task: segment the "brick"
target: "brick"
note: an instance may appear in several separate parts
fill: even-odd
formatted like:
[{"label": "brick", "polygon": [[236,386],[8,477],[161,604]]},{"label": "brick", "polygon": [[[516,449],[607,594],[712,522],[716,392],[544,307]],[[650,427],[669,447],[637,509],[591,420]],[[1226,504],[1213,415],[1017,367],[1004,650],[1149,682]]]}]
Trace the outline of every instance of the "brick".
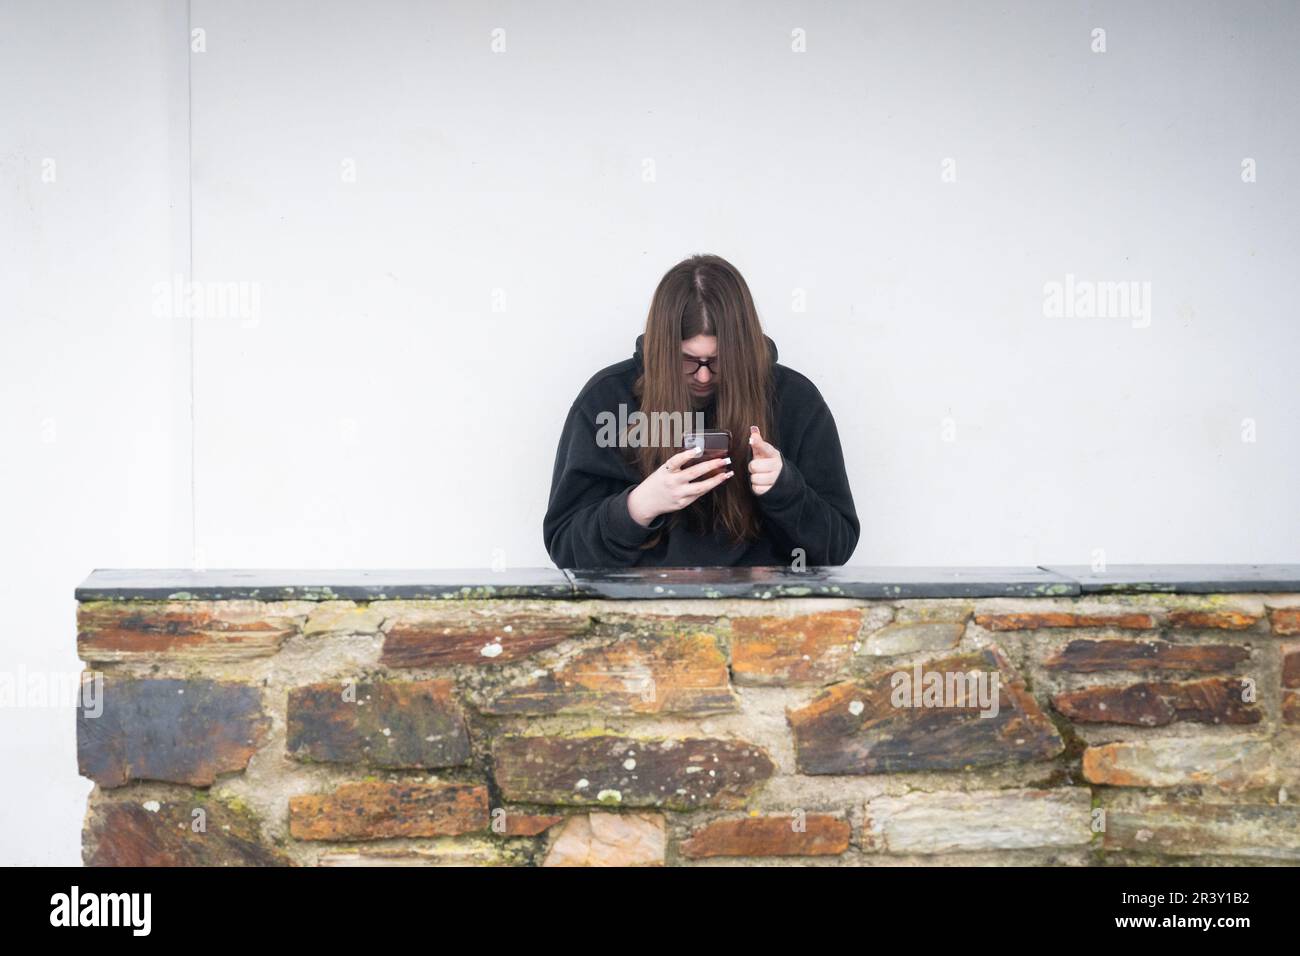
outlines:
[{"label": "brick", "polygon": [[973,609],[970,603],[932,602],[910,602],[900,607],[892,621],[880,627],[868,631],[862,642],[861,655],[866,656],[889,656],[926,651],[939,651],[951,649],[960,642]]},{"label": "brick", "polygon": [[681,854],[686,858],[743,857],[833,856],[841,854],[849,847],[852,826],[845,820],[828,814],[784,814],[714,821],[696,830],[680,847]]},{"label": "brick", "polygon": [[83,860],[86,866],[136,867],[213,866],[290,866],[287,856],[263,839],[259,822],[251,811],[197,793],[191,801],[170,800],[166,801],[115,800],[91,803],[83,839]]},{"label": "brick", "polygon": [[1300,643],[1289,643],[1283,645],[1281,650],[1282,658],[1282,686],[1288,688],[1300,688]]},{"label": "brick", "polygon": [[300,840],[374,840],[401,837],[423,837],[465,834],[488,829],[489,819],[487,787],[481,785],[449,783],[367,781],[342,785],[331,793],[294,796],[289,801],[289,824],[291,836]]},{"label": "brick", "polygon": [[640,813],[592,813],[572,816],[565,822],[541,865],[549,867],[595,867],[660,866],[664,864],[666,841],[664,818],[660,814]]},{"label": "brick", "polygon": [[610,735],[584,736],[504,736],[491,742],[496,781],[505,799],[517,802],[565,805],[597,804],[658,807],[688,810],[700,807],[740,807],[751,792],[770,777],[775,767],[766,752],[744,741],[702,738],[633,738]]},{"label": "brick", "polygon": [[1283,722],[1287,724],[1300,723],[1300,684],[1300,643],[1290,643],[1282,645],[1282,690],[1281,713]]},{"label": "brick", "polygon": [[1273,633],[1280,636],[1287,636],[1300,634],[1300,607],[1274,608],[1270,614],[1270,622]]},{"label": "brick", "polygon": [[77,708],[78,772],[106,788],[119,787],[132,780],[151,780],[202,786],[211,785],[220,774],[243,770],[270,730],[270,720],[262,713],[260,693],[257,687],[202,679],[137,679],[113,676],[104,678],[100,715],[83,705]]},{"label": "brick", "polygon": [[1045,668],[1082,672],[1094,672],[1111,670],[1132,671],[1163,670],[1167,671],[1210,672],[1228,670],[1251,655],[1247,647],[1232,645],[1200,645],[1174,644],[1160,641],[1076,640],[1068,643],[1065,648],[1044,661]]},{"label": "brick", "polygon": [[453,695],[453,682],[449,680],[385,681],[358,684],[320,683],[291,689],[288,694],[286,751],[299,760],[360,764],[383,768],[433,768],[459,766],[469,761],[470,745],[463,714]]},{"label": "brick", "polygon": [[[864,774],[957,769],[1050,758],[1064,750],[1064,741],[1003,656],[996,648],[934,660],[903,669],[882,670],[861,680],[834,685],[804,707],[787,713],[793,731],[799,772],[809,774]],[[982,674],[988,694],[983,711],[974,697],[966,697],[961,707],[955,692],[962,676]],[[945,695],[934,699],[923,692],[937,680]],[[901,693],[920,677],[919,692],[908,701]],[[953,706],[929,706],[926,701],[942,703]]]},{"label": "brick", "polygon": [[1188,609],[1177,609],[1169,611],[1166,622],[1172,627],[1182,629],[1246,630],[1252,627],[1261,620],[1262,615],[1242,610],[1229,610],[1215,611]]},{"label": "brick", "polygon": [[501,836],[516,837],[529,837],[539,835],[566,818],[561,814],[536,814],[510,809],[498,808],[493,810],[492,819],[492,831]]},{"label": "brick", "polygon": [[892,656],[927,651],[940,651],[956,647],[964,633],[965,624],[930,622],[926,623],[892,623],[871,634],[863,640],[861,653],[865,656]]},{"label": "brick", "polygon": [[1284,723],[1291,724],[1300,723],[1300,691],[1290,690],[1284,690],[1282,697],[1282,718]]},{"label": "brick", "polygon": [[699,716],[738,710],[726,660],[716,639],[711,633],[671,633],[623,638],[608,646],[585,649],[525,684],[500,690],[481,706],[483,712],[496,715],[596,714],[609,715],[677,714]]},{"label": "brick", "polygon": [[128,602],[119,601],[87,602],[78,605],[78,656],[89,662],[111,662],[163,656],[212,661],[228,661],[268,656],[277,652],[284,640],[297,632],[311,608],[311,602],[266,602],[248,600]]},{"label": "brick", "polygon": [[521,659],[566,640],[589,634],[593,623],[587,615],[569,610],[560,610],[563,602],[550,602],[535,608],[497,607],[503,602],[484,602],[486,606],[446,600],[421,602],[384,602],[385,636],[381,659],[383,666],[399,668],[423,668],[461,664],[495,665]]},{"label": "brick", "polygon": [[881,796],[868,801],[863,829],[864,850],[900,854],[918,854],[1086,846],[1091,840],[1091,792],[1085,788],[1074,787],[1055,790],[1016,789],[963,792],[912,792],[902,796]]},{"label": "brick", "polygon": [[1243,683],[1238,678],[1212,678],[1187,682],[1150,681],[1124,686],[1097,686],[1056,694],[1052,703],[1058,711],[1075,722],[1121,724],[1154,727],[1181,721],[1214,724],[1254,724],[1262,720],[1262,712],[1257,706],[1242,700]]},{"label": "brick", "polygon": [[323,867],[471,867],[526,866],[532,863],[531,853],[508,841],[471,836],[437,838],[429,844],[386,845],[382,844],[343,849],[329,849],[319,855],[315,865]]},{"label": "brick", "polygon": [[383,603],[360,603],[344,600],[320,601],[310,612],[302,628],[303,635],[310,637],[317,637],[331,635],[377,635],[385,618]]},{"label": "brick", "polygon": [[1216,736],[1207,738],[1170,737],[1115,743],[1089,747],[1083,753],[1082,766],[1084,778],[1093,783],[1129,787],[1168,787],[1184,785],[1208,785],[1230,790],[1239,790],[1273,785],[1276,776],[1271,760],[1271,749],[1268,742],[1257,738]]},{"label": "brick", "polygon": [[1102,847],[1108,851],[1128,851],[1171,856],[1219,856],[1300,862],[1300,808],[1285,805],[1205,804],[1163,804],[1152,802],[1135,808],[1107,809]]},{"label": "brick", "polygon": [[794,616],[734,617],[731,623],[732,666],[737,683],[751,685],[794,685],[824,682],[838,676],[852,658],[862,620],[861,609],[847,609]]},{"label": "brick", "polygon": [[1010,631],[1034,629],[1069,628],[1105,628],[1135,630],[1153,629],[1157,625],[1152,614],[1137,612],[1105,613],[1081,613],[1065,611],[1048,612],[1021,612],[976,614],[975,621],[979,625],[993,631]]}]

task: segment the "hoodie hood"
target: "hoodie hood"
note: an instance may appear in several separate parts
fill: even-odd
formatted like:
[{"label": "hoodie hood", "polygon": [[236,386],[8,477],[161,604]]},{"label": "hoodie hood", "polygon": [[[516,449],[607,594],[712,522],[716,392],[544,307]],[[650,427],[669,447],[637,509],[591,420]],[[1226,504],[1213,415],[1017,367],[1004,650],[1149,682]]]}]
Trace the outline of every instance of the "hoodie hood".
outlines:
[{"label": "hoodie hood", "polygon": [[[638,371],[644,370],[642,349],[644,337],[644,333],[637,336],[635,341],[634,358]],[[773,340],[765,334],[763,335],[768,347],[773,365],[778,361],[778,355],[777,348]]]}]

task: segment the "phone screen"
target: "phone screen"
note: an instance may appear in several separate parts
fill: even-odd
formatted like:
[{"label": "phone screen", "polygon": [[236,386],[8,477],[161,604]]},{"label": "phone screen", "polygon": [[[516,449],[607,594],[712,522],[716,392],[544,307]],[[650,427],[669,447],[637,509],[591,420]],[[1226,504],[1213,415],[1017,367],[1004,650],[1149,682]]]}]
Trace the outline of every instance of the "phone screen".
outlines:
[{"label": "phone screen", "polygon": [[729,452],[731,440],[731,432],[724,430],[718,430],[685,434],[683,443],[684,448],[703,447],[704,451],[691,465],[696,465],[709,460],[727,457]]}]

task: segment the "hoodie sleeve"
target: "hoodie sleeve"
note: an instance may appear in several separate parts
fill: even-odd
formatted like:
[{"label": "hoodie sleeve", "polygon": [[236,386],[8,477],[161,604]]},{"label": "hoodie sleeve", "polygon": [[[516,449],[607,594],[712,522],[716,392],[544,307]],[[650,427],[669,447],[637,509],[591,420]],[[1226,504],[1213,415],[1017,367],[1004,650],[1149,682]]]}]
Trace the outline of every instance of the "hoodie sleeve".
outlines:
[{"label": "hoodie sleeve", "polygon": [[628,509],[628,496],[637,483],[634,473],[616,448],[600,447],[596,441],[597,426],[594,419],[575,402],[567,417],[557,450],[547,511],[543,524],[544,542],[551,558],[559,568],[623,567],[635,565],[643,553],[640,545],[667,522],[666,516],[659,516],[646,528],[633,521]]},{"label": "hoodie sleeve", "polygon": [[779,446],[783,461],[781,472],[770,490],[756,499],[766,522],[782,542],[787,553],[796,548],[804,549],[807,566],[835,566],[847,563],[856,548],[860,527],[847,477],[837,429],[829,408],[815,389],[811,414],[785,433],[794,437],[790,451]]}]

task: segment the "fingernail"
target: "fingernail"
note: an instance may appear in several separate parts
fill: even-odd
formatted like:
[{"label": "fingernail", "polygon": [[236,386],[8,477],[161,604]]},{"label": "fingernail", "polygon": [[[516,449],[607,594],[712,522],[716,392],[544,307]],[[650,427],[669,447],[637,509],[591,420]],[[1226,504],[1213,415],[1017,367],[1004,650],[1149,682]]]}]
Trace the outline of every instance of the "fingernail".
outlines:
[{"label": "fingernail", "polygon": [[725,477],[729,478],[733,476],[735,472],[729,471],[725,473]]},{"label": "fingernail", "polygon": [[732,460],[728,457],[729,458],[724,458],[721,463],[722,464],[730,464]]},{"label": "fingernail", "polygon": [[696,446],[694,450],[694,455],[699,455],[703,454],[704,450],[703,446]]}]

